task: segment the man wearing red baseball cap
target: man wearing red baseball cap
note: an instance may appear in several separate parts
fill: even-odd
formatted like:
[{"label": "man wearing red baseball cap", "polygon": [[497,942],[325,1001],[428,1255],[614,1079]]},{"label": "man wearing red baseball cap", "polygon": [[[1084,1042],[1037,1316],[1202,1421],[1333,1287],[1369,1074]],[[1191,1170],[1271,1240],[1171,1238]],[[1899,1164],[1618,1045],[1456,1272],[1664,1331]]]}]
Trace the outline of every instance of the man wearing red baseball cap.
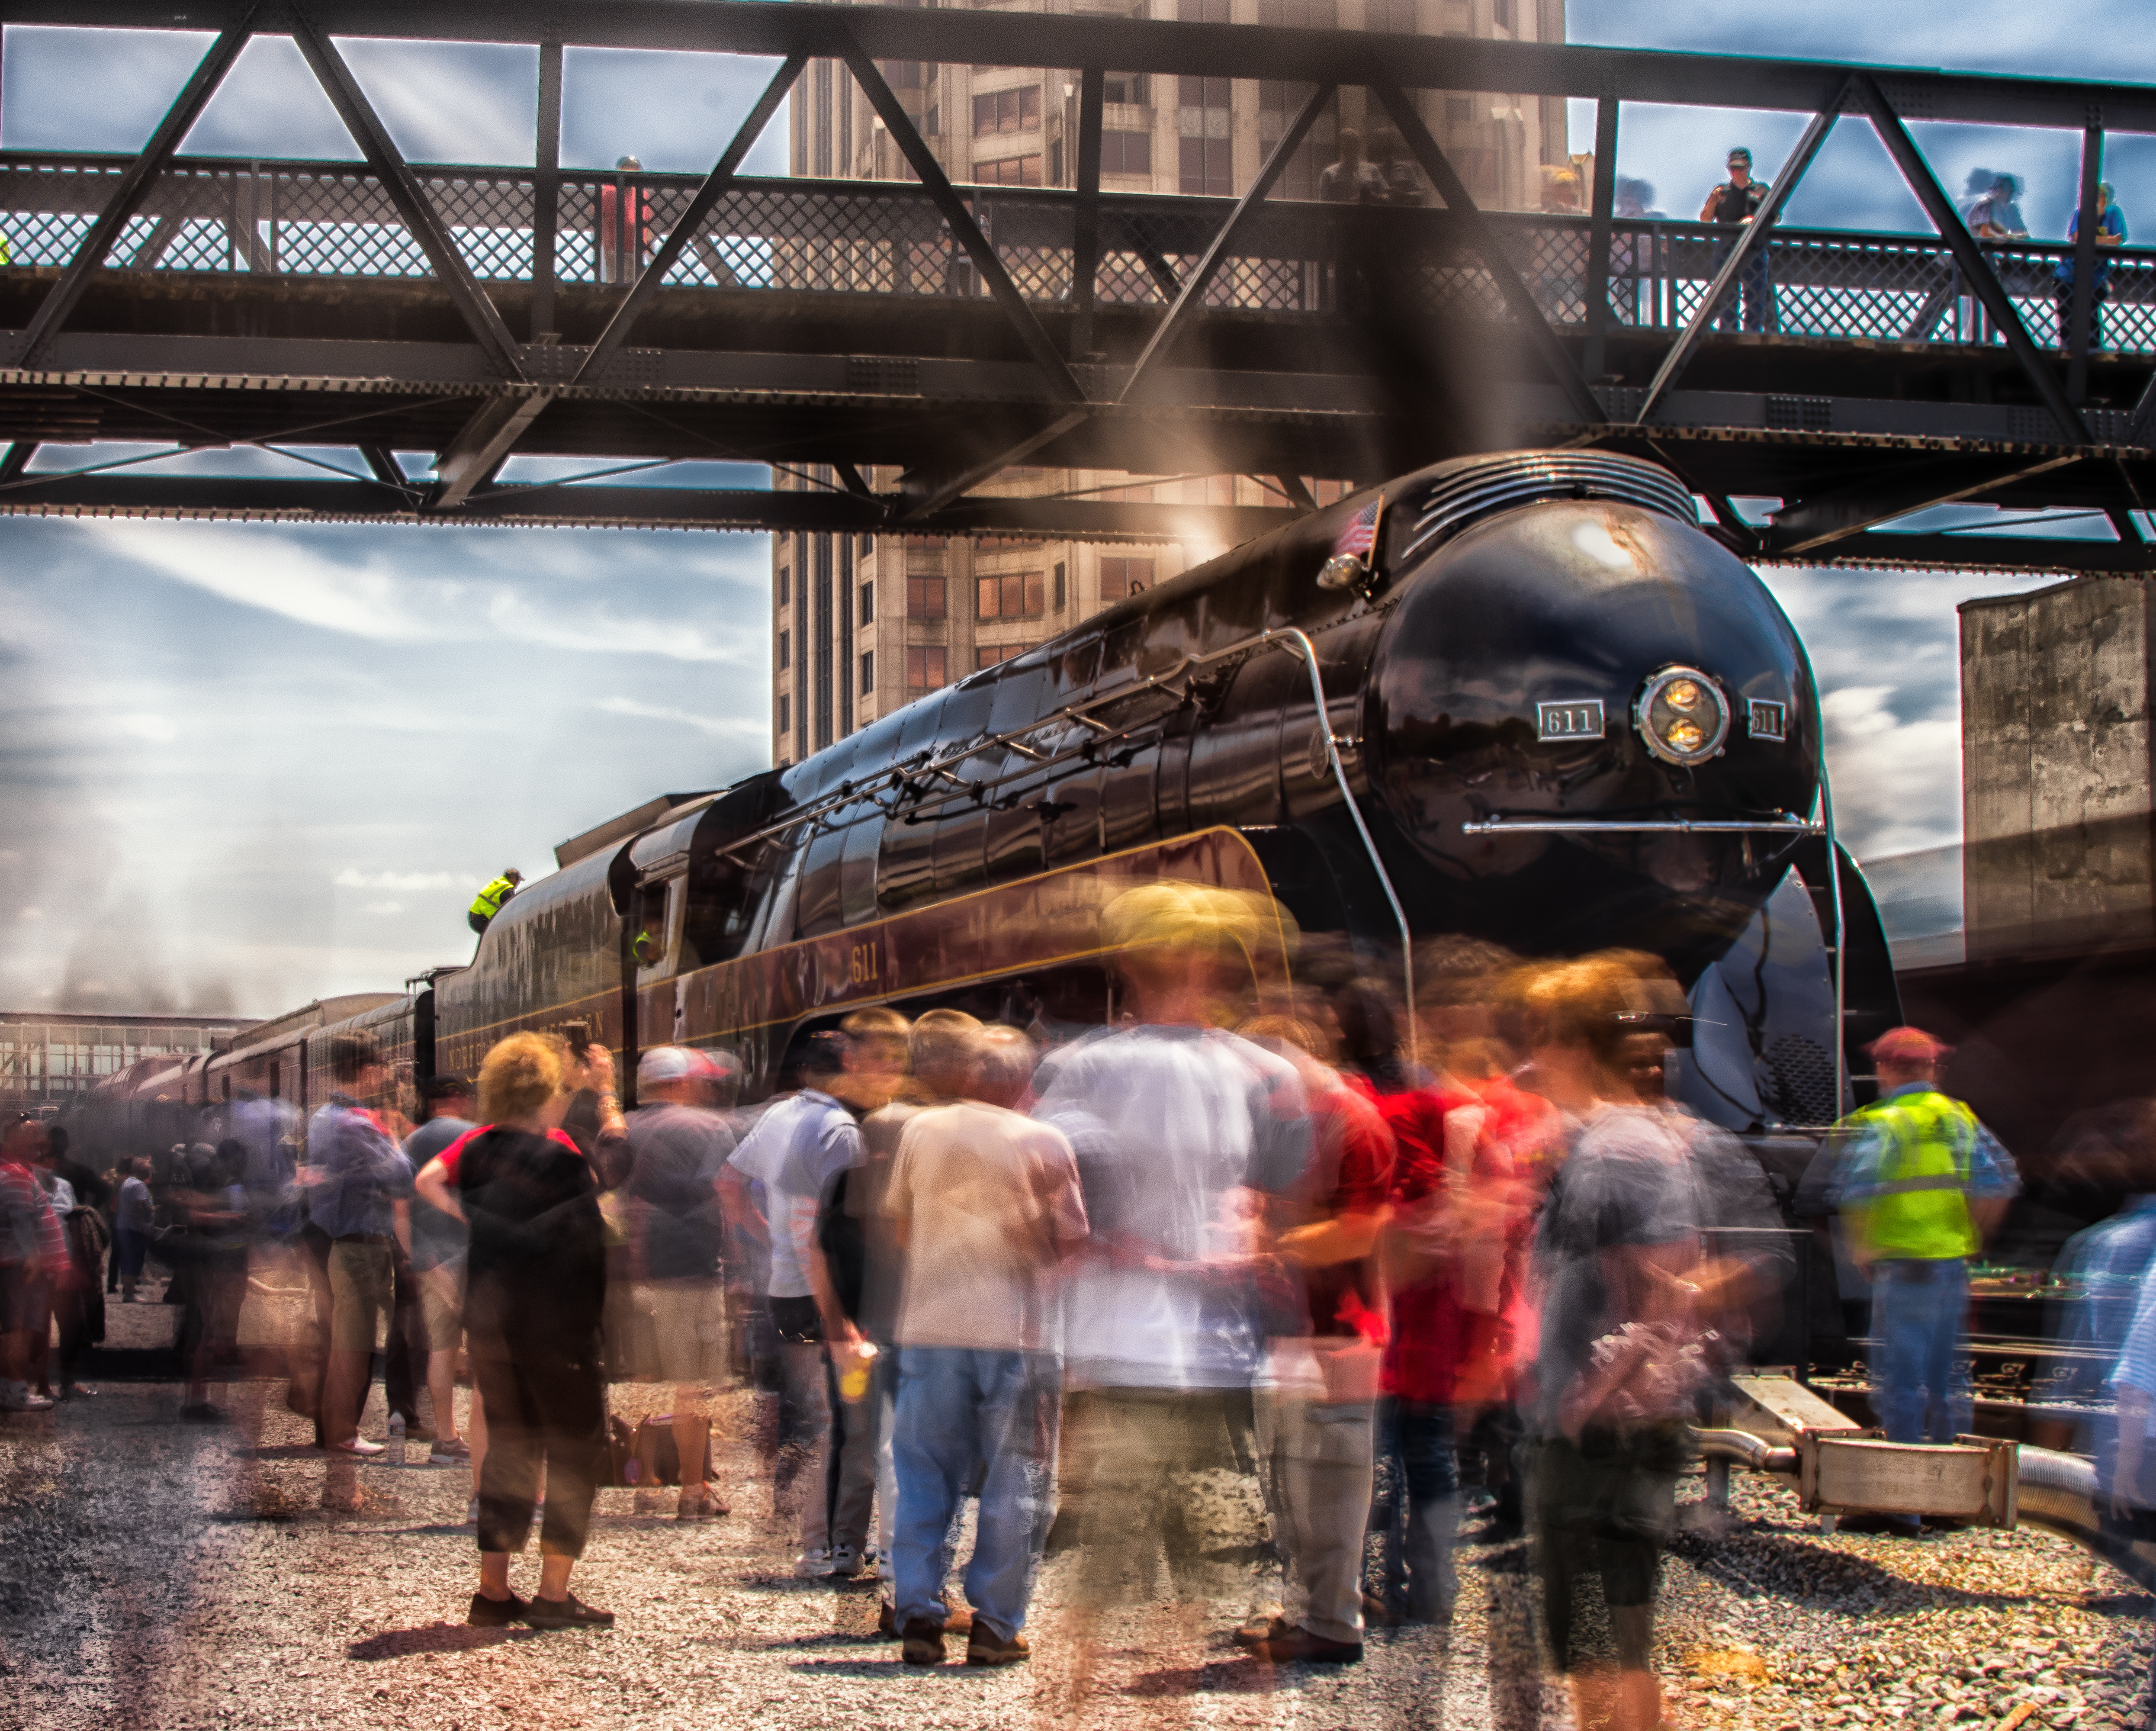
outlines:
[{"label": "man wearing red baseball cap", "polygon": [[[1866,1048],[1876,1065],[1880,1098],[1842,1122],[1846,1144],[1831,1197],[1844,1212],[1852,1257],[1872,1278],[1872,1402],[1890,1441],[1948,1442],[1973,1425],[1973,1401],[1966,1377],[1955,1363],[1968,1297],[1968,1266],[2020,1187],[2012,1159],[1968,1107],[1940,1091],[1938,1070],[1953,1049],[1926,1031],[1906,1026],[1890,1030]],[[1914,1516],[1897,1518],[1897,1528],[1913,1534],[1920,1525]]]}]

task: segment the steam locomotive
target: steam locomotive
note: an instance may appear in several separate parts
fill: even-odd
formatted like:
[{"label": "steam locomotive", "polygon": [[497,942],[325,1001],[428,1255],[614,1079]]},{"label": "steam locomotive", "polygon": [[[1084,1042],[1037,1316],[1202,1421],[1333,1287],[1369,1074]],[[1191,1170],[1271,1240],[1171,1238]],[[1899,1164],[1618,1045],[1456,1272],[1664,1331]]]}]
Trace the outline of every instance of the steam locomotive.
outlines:
[{"label": "steam locomotive", "polygon": [[[1528,451],[1452,460],[1359,493],[1121,603],[1040,647],[890,713],[796,766],[760,773],[572,851],[556,874],[522,889],[487,928],[473,962],[363,1004],[319,1004],[249,1032],[243,1050],[125,1071],[85,1107],[155,1147],[147,1115],[246,1097],[319,1104],[330,1036],[365,1027],[406,1076],[475,1071],[488,1045],[511,1030],[584,1022],[634,1070],[638,1050],[668,1040],[727,1046],[744,1062],[750,1098],[772,1088],[797,1037],[861,1005],[949,1004],[1094,1023],[1114,1015],[1114,972],[1099,948],[1097,911],[1116,890],[1158,877],[1191,878],[1270,896],[1301,930],[1371,971],[1409,971],[1428,939],[1467,935],[1533,956],[1625,945],[1666,958],[1691,999],[1693,1040],[1670,1068],[1672,1093],[1735,1131],[1828,1122],[1854,1101],[1837,1061],[1899,1018],[1886,940],[1860,872],[1824,832],[1819,696],[1800,642],[1758,577],[1701,528],[1688,491],[1655,465],[1594,451]],[[1254,964],[1291,976],[1299,950],[1283,922],[1278,952]]]}]

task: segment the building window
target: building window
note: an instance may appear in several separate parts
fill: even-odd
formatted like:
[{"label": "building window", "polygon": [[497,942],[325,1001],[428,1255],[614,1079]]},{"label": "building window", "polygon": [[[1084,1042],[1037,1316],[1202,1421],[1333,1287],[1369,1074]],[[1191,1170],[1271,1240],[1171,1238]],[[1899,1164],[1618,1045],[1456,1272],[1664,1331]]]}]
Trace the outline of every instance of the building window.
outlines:
[{"label": "building window", "polygon": [[1106,174],[1150,175],[1152,172],[1152,136],[1148,132],[1122,130],[1104,130],[1102,136],[1101,172]]},{"label": "building window", "polygon": [[978,578],[978,617],[983,620],[1020,618],[1040,618],[1045,611],[1045,573],[1038,571]]},{"label": "building window", "polygon": [[[1178,171],[1180,192],[1186,195],[1224,197],[1233,193],[1232,141],[1229,107],[1231,85],[1229,80],[1184,75],[1178,78]],[[1180,0],[1187,13],[1194,4],[1210,4],[1212,0]]]},{"label": "building window", "polygon": [[859,536],[858,553],[860,557],[866,557],[873,554],[875,546],[875,538],[873,533],[863,532]]},{"label": "building window", "polygon": [[976,137],[1038,130],[1041,123],[1041,91],[1038,85],[976,95],[973,98],[973,130]]},{"label": "building window", "polygon": [[789,694],[781,694],[778,700],[778,731],[782,737],[791,731],[791,705]]},{"label": "building window", "polygon": [[946,617],[946,579],[941,576],[909,576],[906,580],[906,617],[918,620],[943,620]]},{"label": "building window", "polygon": [[1104,103],[1111,105],[1143,106],[1147,101],[1147,80],[1145,74],[1120,74],[1109,72],[1104,77]]},{"label": "building window", "polygon": [[893,90],[918,90],[923,87],[924,63],[915,61],[886,61],[877,64]]},{"label": "building window", "polygon": [[1053,609],[1060,613],[1065,609],[1066,603],[1066,568],[1065,563],[1059,561],[1053,568]]},{"label": "building window", "polygon": [[975,656],[976,670],[987,668],[1024,654],[1039,645],[1024,643],[1007,644],[977,646]]},{"label": "building window", "polygon": [[860,587],[860,604],[859,624],[864,626],[873,623],[875,617],[875,587],[873,580],[862,582]]},{"label": "building window", "polygon": [[1229,0],[1178,0],[1177,15],[1179,21],[1214,23],[1229,23]]},{"label": "building window", "polygon": [[1449,126],[1463,126],[1474,123],[1474,103],[1471,98],[1461,96],[1449,96],[1445,99],[1445,119]]},{"label": "building window", "polygon": [[1104,604],[1137,594],[1153,586],[1155,561],[1150,557],[1111,557],[1101,560],[1101,597]]},{"label": "building window", "polygon": [[777,604],[783,607],[790,603],[790,568],[783,566],[778,570],[777,577]]},{"label": "building window", "polygon": [[1492,23],[1498,27],[1511,31],[1516,29],[1516,13],[1514,0],[1492,0]]},{"label": "building window", "polygon": [[[1417,29],[1416,0],[1365,0],[1364,28],[1368,31],[1414,34]],[[1497,23],[1508,23],[1505,14],[1510,10],[1506,0],[1494,0]]]},{"label": "building window", "polygon": [[875,660],[874,650],[862,652],[860,658],[860,694],[864,696],[872,696],[875,687],[874,666]]},{"label": "building window", "polygon": [[1042,186],[1042,158],[1038,153],[1019,157],[974,163],[973,182],[978,185],[1037,187]]},{"label": "building window", "polygon": [[940,645],[909,645],[906,650],[906,686],[909,694],[916,694],[937,689],[947,683],[946,649]]}]

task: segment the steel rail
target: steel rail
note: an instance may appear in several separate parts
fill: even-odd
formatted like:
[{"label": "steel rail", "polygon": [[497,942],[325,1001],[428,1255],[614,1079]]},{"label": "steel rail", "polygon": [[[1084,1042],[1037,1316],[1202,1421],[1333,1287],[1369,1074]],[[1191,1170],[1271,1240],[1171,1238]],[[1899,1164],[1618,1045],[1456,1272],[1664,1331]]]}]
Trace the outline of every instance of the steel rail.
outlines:
[{"label": "steel rail", "polygon": [[1807,820],[1787,817],[1768,820],[1728,819],[1518,819],[1500,817],[1461,823],[1462,832],[1471,835],[1527,833],[1771,833],[1809,835],[1824,834],[1820,825]]}]

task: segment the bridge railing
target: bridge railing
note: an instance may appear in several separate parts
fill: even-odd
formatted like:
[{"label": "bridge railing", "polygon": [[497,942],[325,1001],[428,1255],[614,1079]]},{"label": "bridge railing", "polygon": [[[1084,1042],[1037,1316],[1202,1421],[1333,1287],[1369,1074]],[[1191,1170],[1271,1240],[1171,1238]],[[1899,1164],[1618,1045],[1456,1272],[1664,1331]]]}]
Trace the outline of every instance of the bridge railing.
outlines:
[{"label": "bridge railing", "polygon": [[[422,280],[432,272],[376,177],[357,164],[196,159],[177,161],[131,221],[105,261],[112,270]],[[742,179],[723,196],[667,276],[669,286],[808,293],[973,296],[986,292],[924,190],[902,182]],[[1275,199],[1256,213],[1205,296],[1214,307],[1333,315],[1379,300],[1411,311],[1502,321],[1507,316],[1498,287],[1450,213],[1440,208],[1366,208]],[[540,270],[542,200],[554,205],[552,279],[560,285],[626,283],[684,214],[699,177],[454,167],[416,171],[451,236],[479,279],[529,282]],[[1719,313],[1723,325],[1817,338],[1919,343],[1996,341],[1951,251],[1936,236],[1780,229],[1772,237],[1748,306],[1740,285]],[[1103,194],[1096,299],[1108,305],[1165,304],[1225,219],[1230,201],[1163,195]],[[0,153],[0,229],[12,267],[60,266],[71,259],[129,159],[123,157]],[[1728,245],[1727,233],[1695,223],[1620,218],[1613,226],[1606,290],[1613,328],[1669,329],[1692,319]],[[1051,305],[1072,296],[1075,204],[1067,190],[966,187],[975,216],[1025,298]],[[1582,326],[1592,296],[1586,217],[1491,212],[1488,218],[1548,320],[1561,329]],[[2118,249],[2103,258],[2100,347],[2156,352],[2156,253]],[[2057,345],[2057,291],[2071,248],[2025,242],[1979,244],[2035,339]]]}]

